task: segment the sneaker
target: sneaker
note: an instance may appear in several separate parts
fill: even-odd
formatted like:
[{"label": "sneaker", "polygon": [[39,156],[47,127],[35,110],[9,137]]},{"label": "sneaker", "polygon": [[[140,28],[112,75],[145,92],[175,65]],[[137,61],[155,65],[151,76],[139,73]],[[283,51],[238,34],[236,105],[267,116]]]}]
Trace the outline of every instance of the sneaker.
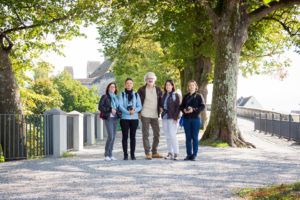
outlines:
[{"label": "sneaker", "polygon": [[178,160],[178,154],[175,154],[173,158],[173,160]]},{"label": "sneaker", "polygon": [[110,161],[112,159],[110,157],[106,156],[104,160],[106,161]]},{"label": "sneaker", "polygon": [[110,159],[114,161],[117,160],[115,157],[110,157]]},{"label": "sneaker", "polygon": [[161,154],[157,153],[153,154],[152,153],[152,158],[163,158],[163,156]]},{"label": "sneaker", "polygon": [[173,157],[172,153],[167,153],[169,154],[165,157],[163,158],[166,159],[170,159],[170,161]]},{"label": "sneaker", "polygon": [[147,160],[151,160],[152,158],[151,154],[147,154],[146,157]]}]

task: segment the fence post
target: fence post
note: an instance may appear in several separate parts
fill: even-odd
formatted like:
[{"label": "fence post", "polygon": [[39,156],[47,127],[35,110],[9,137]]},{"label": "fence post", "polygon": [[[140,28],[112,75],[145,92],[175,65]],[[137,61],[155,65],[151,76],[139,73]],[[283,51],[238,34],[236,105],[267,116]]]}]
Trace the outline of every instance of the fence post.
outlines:
[{"label": "fence post", "polygon": [[60,157],[63,153],[67,151],[67,117],[65,112],[60,110],[60,109],[55,108],[46,112],[46,114],[54,115],[53,116],[53,122],[52,126],[53,130],[53,157]]},{"label": "fence post", "polygon": [[73,149],[76,151],[84,150],[83,149],[83,114],[77,111],[73,111],[69,113],[68,114],[68,115],[73,117],[73,145],[74,145]]},{"label": "fence post", "polygon": [[95,144],[95,130],[94,115],[92,113],[86,112],[84,114],[87,118],[87,143],[88,145],[92,145]]},{"label": "fence post", "polygon": [[259,132],[261,132],[261,111],[259,114]]},{"label": "fence post", "polygon": [[94,114],[96,117],[95,116],[96,122],[97,123],[95,123],[97,127],[96,131],[97,130],[96,134],[97,136],[97,140],[103,140],[103,120],[99,117],[100,113],[101,112],[98,111],[94,112]]},{"label": "fence post", "polygon": [[288,140],[291,140],[291,127],[292,117],[290,113],[289,115],[289,131],[288,129],[289,133],[289,137]]},{"label": "fence post", "polygon": [[271,127],[272,137],[274,134],[274,130],[273,126],[274,120],[274,113],[272,113]]},{"label": "fence post", "polygon": [[265,113],[265,134],[267,134],[267,125],[268,115],[269,114]]},{"label": "fence post", "polygon": [[279,138],[281,138],[281,125],[282,119],[282,115],[280,114],[279,128]]},{"label": "fence post", "polygon": [[256,113],[254,111],[254,131],[256,131]]}]

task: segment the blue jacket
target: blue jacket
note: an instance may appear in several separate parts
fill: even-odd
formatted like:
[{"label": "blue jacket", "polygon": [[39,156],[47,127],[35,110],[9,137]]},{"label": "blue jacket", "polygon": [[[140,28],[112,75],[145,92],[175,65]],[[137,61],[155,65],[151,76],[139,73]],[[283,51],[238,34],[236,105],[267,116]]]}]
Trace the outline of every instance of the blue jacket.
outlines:
[{"label": "blue jacket", "polygon": [[[129,102],[128,101],[127,95],[124,90],[120,93],[119,94],[119,105],[122,112],[122,116],[121,119],[138,119],[138,111],[139,113],[142,109],[142,107],[141,100],[139,94],[133,91],[133,95],[132,104]],[[134,115],[130,115],[130,113],[127,109],[128,106],[133,106],[136,112]]]}]

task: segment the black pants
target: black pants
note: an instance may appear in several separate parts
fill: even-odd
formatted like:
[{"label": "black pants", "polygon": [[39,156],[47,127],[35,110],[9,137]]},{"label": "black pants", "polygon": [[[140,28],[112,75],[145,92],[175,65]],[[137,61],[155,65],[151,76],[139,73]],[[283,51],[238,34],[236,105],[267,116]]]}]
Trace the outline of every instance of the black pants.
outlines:
[{"label": "black pants", "polygon": [[[122,144],[124,155],[124,156],[128,156],[128,150],[127,152],[128,146],[128,132],[130,132],[130,151],[131,156],[134,156],[136,143],[136,132],[138,125],[139,121],[137,119],[135,120],[130,120],[122,119],[121,121],[120,119],[120,124],[122,131]],[[130,131],[129,130],[130,128]]]}]

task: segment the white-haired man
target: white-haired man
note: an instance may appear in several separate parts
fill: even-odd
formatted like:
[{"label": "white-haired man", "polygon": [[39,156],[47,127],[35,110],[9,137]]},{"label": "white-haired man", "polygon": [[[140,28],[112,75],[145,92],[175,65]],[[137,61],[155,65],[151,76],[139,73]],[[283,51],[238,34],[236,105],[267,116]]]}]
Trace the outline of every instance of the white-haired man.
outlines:
[{"label": "white-haired man", "polygon": [[[145,150],[146,158],[150,160],[153,158],[160,158],[164,157],[157,152],[157,148],[159,143],[160,131],[159,124],[158,120],[160,112],[160,108],[159,104],[161,101],[162,92],[161,88],[155,85],[156,77],[153,72],[149,72],[144,76],[144,80],[146,85],[138,89],[138,93],[140,96],[143,107],[141,113],[142,128],[143,140],[143,145]],[[152,156],[150,153],[149,132],[149,128],[151,124],[153,132],[153,137],[152,150],[151,148]]]}]

